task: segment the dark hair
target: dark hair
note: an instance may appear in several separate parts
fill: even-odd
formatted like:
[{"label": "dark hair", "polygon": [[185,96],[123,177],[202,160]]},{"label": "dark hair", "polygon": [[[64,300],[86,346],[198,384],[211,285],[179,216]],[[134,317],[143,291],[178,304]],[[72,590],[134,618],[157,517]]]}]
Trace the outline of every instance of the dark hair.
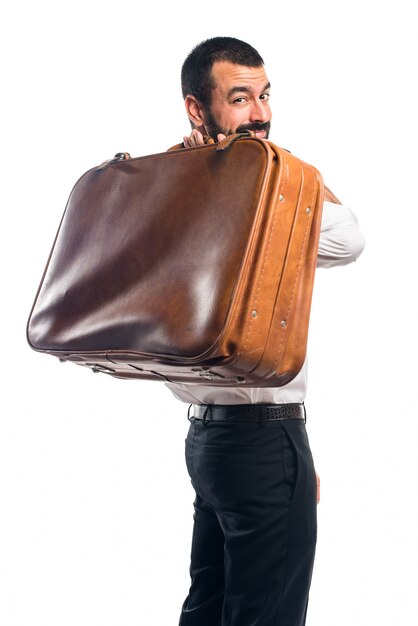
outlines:
[{"label": "dark hair", "polygon": [[182,67],[181,76],[183,99],[189,94],[195,96],[200,103],[207,106],[211,104],[211,92],[216,86],[213,82],[211,71],[213,66],[216,61],[228,61],[234,64],[250,67],[259,67],[265,63],[259,53],[250,45],[238,39],[229,37],[215,37],[206,40],[197,45],[190,53],[187,57]]}]

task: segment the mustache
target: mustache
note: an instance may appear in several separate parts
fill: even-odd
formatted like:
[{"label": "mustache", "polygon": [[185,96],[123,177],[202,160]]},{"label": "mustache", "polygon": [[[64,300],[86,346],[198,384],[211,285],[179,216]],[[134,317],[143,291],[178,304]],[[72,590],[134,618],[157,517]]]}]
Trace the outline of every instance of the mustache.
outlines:
[{"label": "mustache", "polygon": [[247,130],[258,131],[265,131],[268,135],[271,125],[269,121],[264,123],[259,122],[255,122],[250,124],[242,125],[237,128],[235,132],[242,132]]}]

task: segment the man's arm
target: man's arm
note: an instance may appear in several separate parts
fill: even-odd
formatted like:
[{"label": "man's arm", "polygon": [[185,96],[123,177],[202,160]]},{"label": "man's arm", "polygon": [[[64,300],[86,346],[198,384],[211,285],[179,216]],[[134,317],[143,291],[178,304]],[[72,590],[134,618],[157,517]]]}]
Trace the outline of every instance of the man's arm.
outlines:
[{"label": "man's arm", "polygon": [[[348,208],[342,205],[340,201],[330,189],[325,186],[324,195],[324,203],[318,251],[317,266],[326,268],[345,265],[355,261],[364,249],[365,240],[358,228],[356,215]],[[192,129],[190,136],[183,137],[183,144],[174,145],[170,150],[206,144],[207,140],[197,129]],[[218,141],[224,139],[226,135],[218,135]]]},{"label": "man's arm", "polygon": [[363,250],[365,245],[365,240],[358,227],[358,222],[357,218],[351,209],[341,204],[334,194],[327,188],[325,188],[324,203],[318,251],[317,267],[324,267],[326,268],[346,265],[356,260]]}]

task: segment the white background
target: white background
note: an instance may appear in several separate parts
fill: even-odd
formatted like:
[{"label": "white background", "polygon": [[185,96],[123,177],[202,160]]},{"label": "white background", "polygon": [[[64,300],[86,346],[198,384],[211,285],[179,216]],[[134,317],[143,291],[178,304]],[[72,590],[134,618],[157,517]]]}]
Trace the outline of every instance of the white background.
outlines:
[{"label": "white background", "polygon": [[161,151],[180,141],[189,128],[183,109],[179,81],[180,66],[192,47],[206,37],[225,34],[247,40],[261,52],[272,87],[273,122],[271,140],[318,167],[331,189],[356,212],[368,245],[356,265],[317,272],[310,336],[310,382],[307,400],[309,436],[322,485],[318,546],[308,620],[308,626],[391,626],[418,624],[415,606],[418,516],[416,510],[417,483],[416,332],[417,165],[416,30],[411,1],[315,1],[160,3],[92,1],[65,3],[16,1],[1,17],[2,98],[1,131],[1,280],[2,376],[0,442],[0,619],[1,626],[176,626],[182,601],[187,594],[193,494],[183,459],[187,409],[160,383],[119,381],[30,351],[25,338],[26,322],[71,186],[84,171],[123,150],[137,156]]}]

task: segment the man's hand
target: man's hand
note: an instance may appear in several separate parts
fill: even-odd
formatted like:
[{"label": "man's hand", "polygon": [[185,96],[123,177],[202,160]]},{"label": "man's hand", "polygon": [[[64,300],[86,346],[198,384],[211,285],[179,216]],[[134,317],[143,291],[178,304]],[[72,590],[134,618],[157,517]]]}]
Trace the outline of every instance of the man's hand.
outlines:
[{"label": "man's hand", "polygon": [[316,476],[317,492],[317,504],[319,503],[320,499],[320,478],[318,474],[316,472]]},{"label": "man's hand", "polygon": [[[184,136],[183,139],[184,147],[188,148],[189,147],[193,147],[201,145],[205,145],[207,143],[214,143],[213,139],[204,137],[201,132],[194,128],[189,136]],[[227,137],[223,134],[218,134],[217,141],[220,142]]]}]

